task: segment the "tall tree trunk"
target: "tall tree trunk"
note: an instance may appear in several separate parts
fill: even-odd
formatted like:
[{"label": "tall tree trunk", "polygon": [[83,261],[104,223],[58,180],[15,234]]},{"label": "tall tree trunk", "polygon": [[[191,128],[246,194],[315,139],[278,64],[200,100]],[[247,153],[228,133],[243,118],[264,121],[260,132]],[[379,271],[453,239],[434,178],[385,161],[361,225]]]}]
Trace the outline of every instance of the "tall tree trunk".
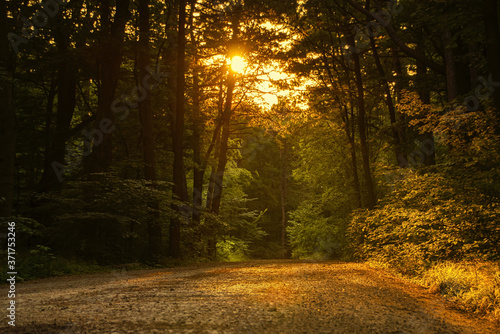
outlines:
[{"label": "tall tree trunk", "polygon": [[[144,169],[144,175],[147,180],[156,181],[156,164],[154,147],[155,139],[154,141],[153,113],[151,107],[150,98],[149,94],[146,93],[139,103],[139,112],[142,131],[143,143]],[[148,71],[147,69],[150,65],[149,43],[150,39],[150,17],[149,10],[150,0],[139,0],[138,8],[139,10],[139,46],[137,62],[138,64],[139,79],[138,86],[143,84],[143,79],[148,76]],[[141,87],[146,91],[149,87]]]},{"label": "tall tree trunk", "polygon": [[391,91],[389,85],[387,81],[386,74],[383,68],[381,63],[373,36],[370,36],[370,40],[371,46],[375,61],[376,66],[380,76],[380,82],[384,90],[386,97],[386,104],[388,108],[391,125],[391,129],[394,142],[396,163],[397,163],[403,154],[402,142],[397,129],[397,125],[396,112],[393,101]]},{"label": "tall tree trunk", "polygon": [[[430,105],[431,101],[430,96],[430,90],[426,82],[427,67],[421,62],[417,60],[417,72],[416,76],[417,80],[417,90],[419,97],[423,104]],[[424,157],[424,161],[421,162],[426,166],[435,165],[435,146],[434,137],[432,132],[423,134],[423,139],[421,142],[422,147],[419,148]],[[421,49],[419,42],[417,45],[417,50]]]},{"label": "tall tree trunk", "polygon": [[90,171],[94,173],[104,172],[108,171],[112,161],[112,135],[115,117],[111,107],[116,91],[122,58],[122,47],[125,31],[125,26],[130,14],[129,9],[129,0],[116,0],[116,9],[113,23],[111,24],[110,16],[112,11],[110,7],[110,0],[103,0],[100,7],[101,23],[100,49],[99,64],[99,76],[100,82],[98,103],[95,127],[90,133],[93,138],[93,150],[90,159]]},{"label": "tall tree trunk", "polygon": [[[225,105],[222,115],[222,129],[218,151],[218,161],[216,171],[211,173],[211,177],[210,184],[212,187],[210,195],[210,212],[215,215],[219,215],[222,195],[224,175],[228,159],[227,157],[229,136],[230,132],[230,125],[232,113],[232,102],[236,79],[235,75],[230,69],[229,71],[227,90]],[[216,236],[210,238],[208,242],[208,254],[210,258],[215,259],[216,255]]]},{"label": "tall tree trunk", "polygon": [[[201,91],[199,81],[199,56],[195,45],[193,59],[193,85],[192,92],[193,108],[193,113],[192,117],[193,121],[193,127],[192,131],[193,141],[193,183],[192,196],[193,206],[192,221],[197,227],[201,221],[201,213],[203,197],[203,180],[205,169],[202,162],[202,135],[204,127],[204,120],[201,113],[200,102],[200,93]],[[192,27],[193,23],[196,0],[191,0],[190,26]],[[194,33],[194,29],[190,29],[190,38],[192,43],[196,43],[196,37]]]},{"label": "tall tree trunk", "polygon": [[[216,174],[216,180],[214,180],[219,188],[213,194],[211,209],[211,212],[217,215],[219,214],[220,206],[222,195],[222,185],[227,162],[228,143],[230,131],[230,124],[233,110],[232,109],[232,103],[234,90],[236,83],[236,76],[229,66],[228,73],[226,98],[221,118],[222,130],[220,139],[219,156]],[[237,45],[239,34],[239,19],[236,14],[232,19],[231,26],[232,24],[232,36],[230,45]]]},{"label": "tall tree trunk", "polygon": [[[213,134],[211,143],[206,153],[205,158],[204,165],[207,165],[212,151],[214,152],[214,158],[218,158],[219,154],[220,133],[222,126],[222,115],[224,111],[224,84],[223,75],[221,75],[221,79],[219,87],[218,96],[218,120],[215,128]],[[205,205],[207,211],[210,212],[212,207],[212,201],[215,188],[216,180],[216,173],[217,165],[214,163],[212,163],[211,168],[211,173],[210,177],[207,191],[206,206]],[[206,166],[203,169],[205,170]]]},{"label": "tall tree trunk", "polygon": [[219,213],[222,195],[222,185],[225,171],[228,159],[227,157],[229,136],[230,132],[230,125],[232,114],[232,104],[233,94],[236,82],[235,74],[230,70],[229,74],[226,98],[224,110],[222,117],[222,129],[219,150],[219,156],[216,173],[216,180],[214,180],[218,189],[214,190],[212,201],[211,212],[218,215]]},{"label": "tall tree trunk", "polygon": [[286,235],[286,230],[288,223],[286,208],[287,204],[287,143],[285,138],[282,142],[282,147],[280,147],[281,174],[280,177],[280,193],[281,215],[281,235],[282,257],[285,259],[289,257],[288,245]]},{"label": "tall tree trunk", "polygon": [[443,33],[442,38],[444,46],[444,57],[446,72],[446,78],[447,94],[448,102],[452,102],[457,98],[458,94],[457,79],[457,75],[454,50],[451,46],[451,39],[452,37],[450,29],[446,29]]},{"label": "tall tree trunk", "polygon": [[352,122],[349,121],[349,115],[347,106],[344,106],[344,128],[348,142],[351,160],[351,165],[353,176],[353,180],[352,184],[356,202],[358,208],[362,208],[362,201],[358,170],[356,153],[355,140],[354,134],[355,132],[353,128],[351,132],[350,123],[354,122],[354,115],[353,106],[350,102],[351,118]]},{"label": "tall tree trunk", "polygon": [[[493,82],[500,82],[500,39],[498,5],[498,0],[484,0],[484,20],[486,35],[486,50],[488,70],[492,77]],[[493,96],[494,104],[498,121],[500,122],[500,87],[494,87]],[[500,125],[497,129],[497,134],[500,134]]]},{"label": "tall tree trunk", "polygon": [[[215,215],[219,215],[222,195],[224,175],[228,159],[227,157],[229,136],[230,132],[230,126],[232,115],[232,103],[234,90],[236,83],[236,77],[234,72],[229,67],[228,71],[227,88],[226,98],[223,111],[221,117],[222,131],[220,137],[220,144],[218,150],[218,162],[215,174],[212,171],[210,183],[213,187],[212,191],[209,195],[211,204],[209,211]],[[231,45],[236,45],[239,33],[239,18],[235,15],[232,20],[232,30]],[[210,238],[208,242],[208,250],[209,256],[214,260],[216,256],[216,237],[214,238]]]},{"label": "tall tree trunk", "polygon": [[[145,179],[152,182],[152,187],[156,188],[157,177],[156,172],[155,145],[155,141],[153,121],[153,113],[151,108],[150,97],[147,91],[149,87],[142,87],[145,92],[144,98],[139,103],[139,113],[141,125],[143,144],[144,172]],[[143,78],[149,75],[147,69],[150,65],[149,51],[150,31],[150,17],[149,10],[150,0],[139,0],[138,11],[139,9],[139,48],[137,61],[139,70],[139,85],[143,84]],[[151,216],[148,220],[149,255],[153,262],[159,262],[162,254],[162,230],[158,214],[159,204],[157,200],[153,200],[150,204],[152,211]]]},{"label": "tall tree trunk", "polygon": [[[359,54],[355,52],[352,53],[352,58],[354,65],[355,79],[357,90],[358,120],[358,126],[363,166],[363,174],[366,186],[367,196],[367,207],[370,209],[374,208],[376,202],[376,198],[374,184],[371,173],[369,151],[367,136],[367,130],[366,123],[367,125],[364,95],[364,91]],[[354,37],[351,33],[346,36],[348,44],[354,49],[355,45]]]},{"label": "tall tree trunk", "polygon": [[0,149],[0,217],[6,217],[11,216],[12,212],[14,193],[14,188],[15,152],[17,128],[13,100],[13,76],[14,68],[8,40],[7,37],[8,32],[7,21],[7,2],[4,0],[0,0],[0,99],[1,103],[0,120],[0,143],[2,143],[2,149]]},{"label": "tall tree trunk", "polygon": [[[204,164],[202,162],[202,135],[204,127],[200,106],[200,92],[198,70],[198,57],[195,50],[194,60],[193,79],[193,134],[193,178],[192,201],[193,210],[192,215],[192,226],[195,231],[199,231],[199,227],[201,223],[201,216],[203,201],[203,185],[205,170]],[[202,234],[198,232],[195,236],[196,240],[200,243],[203,239]],[[192,39],[194,41],[193,36]]]},{"label": "tall tree trunk", "polygon": [[[354,106],[356,102],[354,96],[350,71],[346,70],[345,72],[344,83],[348,90],[348,94],[347,103],[343,104],[344,112],[342,116],[343,120],[343,125],[346,136],[350,154],[351,161],[352,181],[352,187],[357,207],[358,208],[362,208],[363,204],[358,169],[358,165],[356,153],[355,136],[356,131],[355,127]],[[348,64],[345,63],[346,58],[342,57],[344,67],[348,69]]]},{"label": "tall tree trunk", "polygon": [[[76,104],[76,97],[77,77],[78,67],[72,50],[69,49],[70,45],[69,36],[65,35],[65,32],[58,32],[55,38],[59,53],[60,61],[57,76],[57,101],[56,126],[47,162],[40,182],[42,191],[47,191],[60,185],[63,179],[63,170],[59,168],[55,167],[54,163],[65,165],[66,143]],[[70,165],[74,165],[75,156],[71,161],[66,161]]]},{"label": "tall tree trunk", "polygon": [[[401,113],[398,113],[399,119],[397,119],[397,127],[398,135],[401,140],[401,145],[402,155],[398,159],[398,163],[400,167],[408,167],[408,143],[410,135],[409,136],[407,125],[407,120],[405,115]],[[398,104],[401,100],[402,91],[404,86],[403,79],[403,70],[400,59],[397,49],[393,48],[391,51],[393,63],[393,70],[395,73],[395,85],[394,89],[395,91],[394,95],[396,104],[397,102]]]},{"label": "tall tree trunk", "polygon": [[[174,153],[173,172],[173,193],[174,199],[184,202],[188,200],[185,178],[185,174],[183,161],[184,145],[184,123],[185,65],[185,48],[186,38],[185,34],[186,16],[186,0],[180,0],[179,5],[178,26],[177,65],[176,102],[176,108],[173,120],[174,127],[173,136],[173,149]],[[177,212],[177,217],[171,218],[169,233],[169,256],[173,258],[180,258],[180,237],[181,222],[183,218],[182,209],[181,205],[174,205],[174,208]]]},{"label": "tall tree trunk", "polygon": [[[44,171],[51,167],[51,163],[52,127],[53,112],[54,102],[57,91],[57,87],[56,72],[54,71],[51,78],[51,83],[48,94],[47,98],[47,102],[45,110],[46,111],[45,124],[45,129],[44,127],[45,134],[44,157]],[[43,174],[42,177],[43,180]]]},{"label": "tall tree trunk", "polygon": [[197,71],[197,58],[195,55],[195,67],[193,75],[193,110],[194,114],[193,121],[194,122],[193,129],[193,161],[194,165],[193,176],[193,190],[192,194],[193,198],[193,216],[192,218],[194,223],[200,224],[201,214],[203,183],[203,178],[205,170],[202,168],[201,145],[202,141],[201,138],[203,130],[203,120],[200,108],[200,96],[199,79]]}]

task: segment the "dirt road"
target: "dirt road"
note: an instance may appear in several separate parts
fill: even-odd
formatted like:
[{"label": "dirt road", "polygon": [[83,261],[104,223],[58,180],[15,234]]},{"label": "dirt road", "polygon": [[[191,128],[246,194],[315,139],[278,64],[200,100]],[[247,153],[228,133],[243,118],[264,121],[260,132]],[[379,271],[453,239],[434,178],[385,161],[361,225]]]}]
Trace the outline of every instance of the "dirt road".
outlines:
[{"label": "dirt road", "polygon": [[500,333],[500,327],[486,321],[454,310],[450,303],[420,287],[402,281],[383,271],[360,264],[326,262],[276,261],[255,261],[242,263],[211,264],[196,267],[141,271],[117,271],[112,273],[54,278],[17,284],[16,303],[16,328],[11,328],[4,319],[0,325],[0,333],[288,333]]}]

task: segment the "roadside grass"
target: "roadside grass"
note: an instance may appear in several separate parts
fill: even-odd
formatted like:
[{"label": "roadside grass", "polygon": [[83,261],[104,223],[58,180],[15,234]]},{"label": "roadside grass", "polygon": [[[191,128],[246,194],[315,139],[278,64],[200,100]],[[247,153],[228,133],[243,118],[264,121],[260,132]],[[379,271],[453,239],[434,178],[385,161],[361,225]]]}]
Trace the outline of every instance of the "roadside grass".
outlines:
[{"label": "roadside grass", "polygon": [[430,292],[440,294],[446,298],[455,302],[461,308],[468,311],[485,317],[496,322],[500,322],[500,262],[476,261],[450,262],[452,261],[439,262],[423,269],[418,273],[414,272],[410,275],[406,272],[402,273],[400,269],[381,261],[371,260],[366,263],[375,267],[385,269],[403,278],[408,279],[412,282],[428,288]]},{"label": "roadside grass", "polygon": [[474,262],[463,262],[459,263],[447,262],[438,263],[423,273],[421,277],[417,278],[417,282],[427,287],[433,292],[439,293],[448,298],[458,302],[463,307],[469,311],[480,314],[486,315],[493,320],[500,321],[500,263],[484,262],[472,261]]}]

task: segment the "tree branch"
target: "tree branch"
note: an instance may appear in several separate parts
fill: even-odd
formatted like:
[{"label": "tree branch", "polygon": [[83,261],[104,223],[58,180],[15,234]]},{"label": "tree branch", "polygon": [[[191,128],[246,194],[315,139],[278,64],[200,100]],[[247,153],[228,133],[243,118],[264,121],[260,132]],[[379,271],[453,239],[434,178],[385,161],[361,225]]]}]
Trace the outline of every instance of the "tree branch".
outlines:
[{"label": "tree branch", "polygon": [[399,36],[393,26],[386,20],[376,13],[371,11],[367,10],[352,0],[346,0],[349,4],[360,12],[371,18],[375,19],[378,23],[382,25],[386,31],[393,42],[405,53],[411,57],[422,62],[423,64],[437,73],[441,74],[445,74],[445,70],[444,66],[435,62],[424,55],[414,50],[407,46]]}]

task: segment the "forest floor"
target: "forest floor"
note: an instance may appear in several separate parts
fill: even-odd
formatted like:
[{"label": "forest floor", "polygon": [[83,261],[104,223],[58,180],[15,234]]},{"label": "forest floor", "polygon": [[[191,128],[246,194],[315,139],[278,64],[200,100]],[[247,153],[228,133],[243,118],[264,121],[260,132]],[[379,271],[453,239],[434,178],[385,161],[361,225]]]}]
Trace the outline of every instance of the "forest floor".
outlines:
[{"label": "forest floor", "polygon": [[254,261],[234,263],[205,264],[197,266],[168,269],[133,271],[117,271],[112,273],[62,277],[43,279],[16,284],[16,327],[8,326],[5,314],[0,325],[0,333],[380,333],[500,333],[500,326],[476,316],[459,311],[451,303],[421,287],[402,280],[380,269],[375,269],[363,264],[331,262],[286,261]]}]

